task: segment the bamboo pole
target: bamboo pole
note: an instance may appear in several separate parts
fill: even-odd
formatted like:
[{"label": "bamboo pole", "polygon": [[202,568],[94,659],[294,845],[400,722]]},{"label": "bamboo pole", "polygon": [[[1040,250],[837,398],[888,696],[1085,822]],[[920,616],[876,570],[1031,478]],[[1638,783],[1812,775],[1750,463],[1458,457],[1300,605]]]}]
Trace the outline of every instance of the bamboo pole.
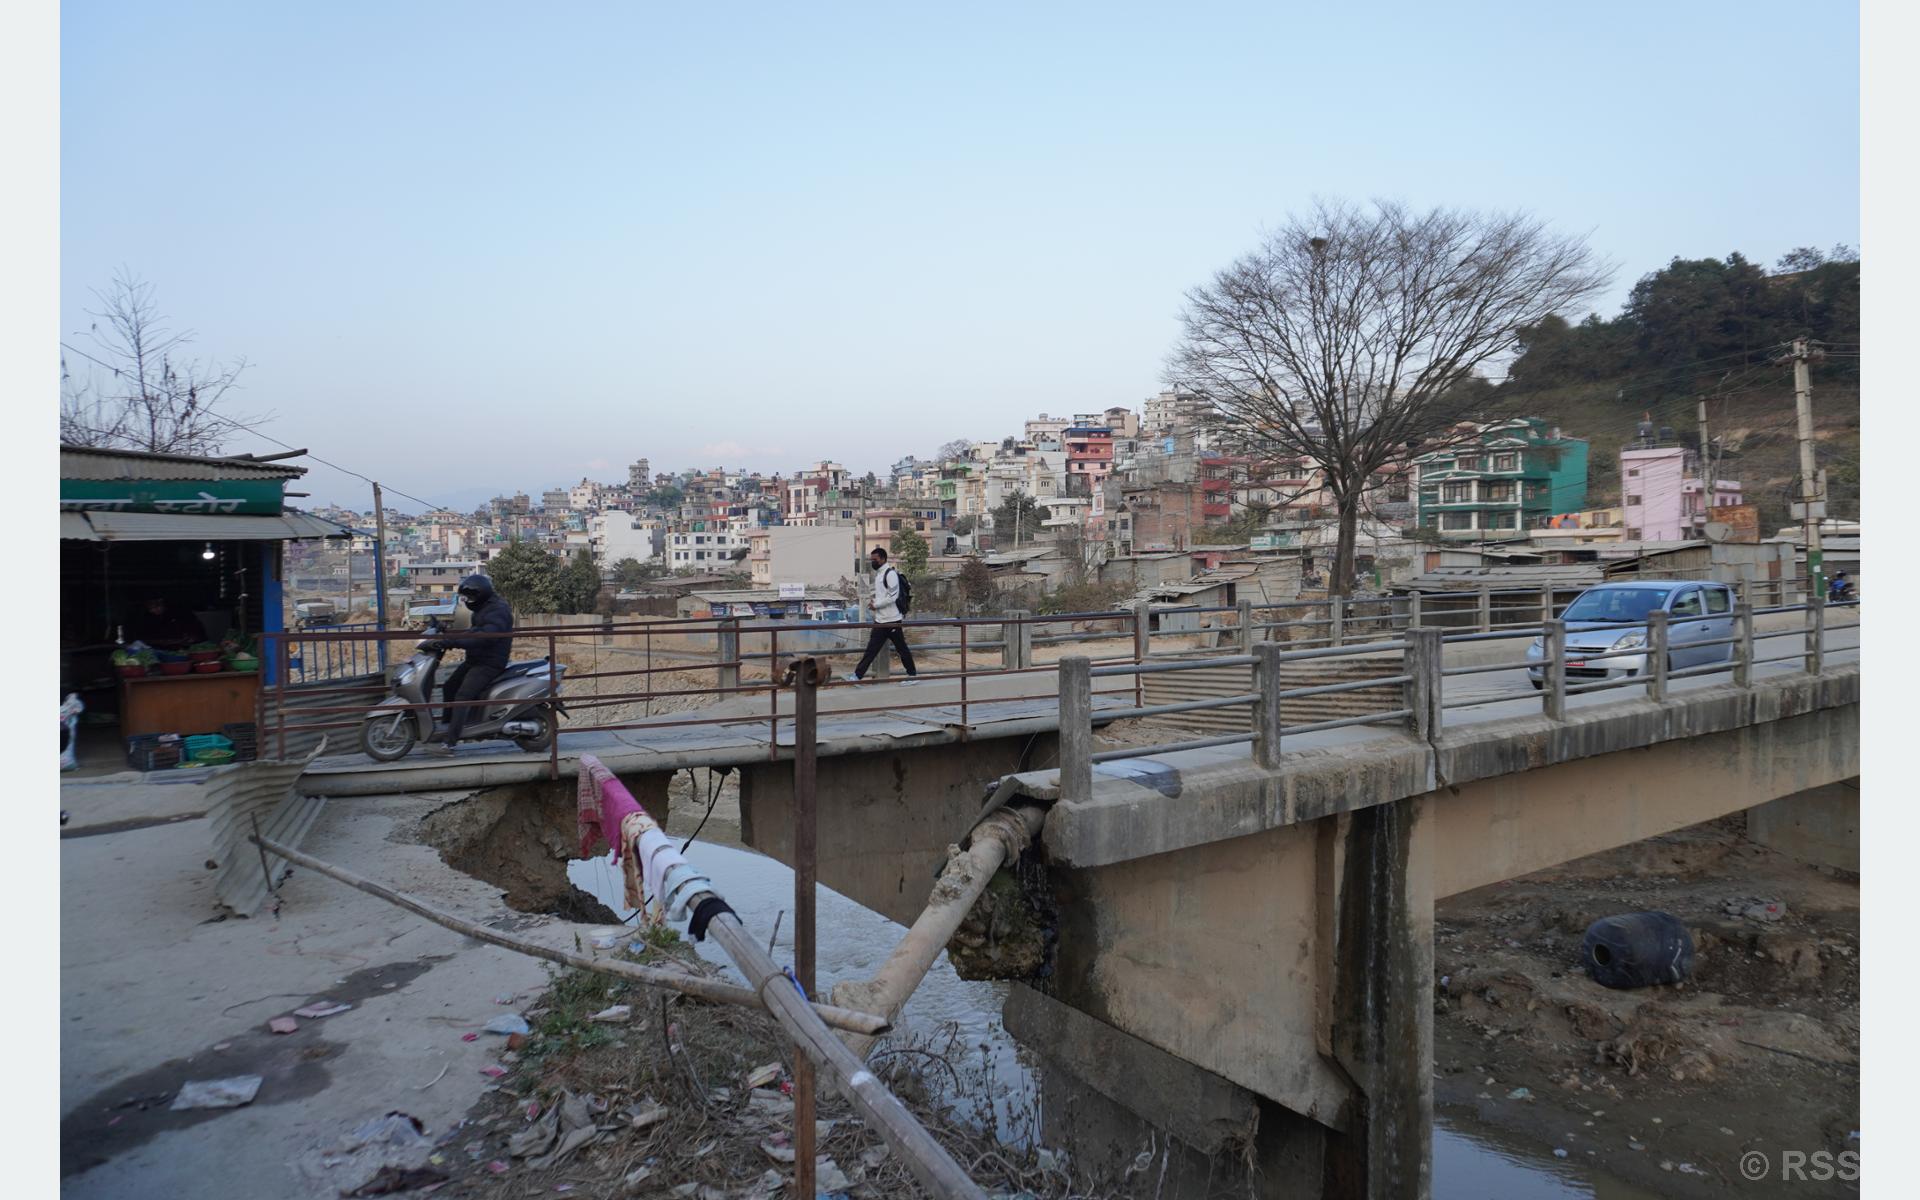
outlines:
[{"label": "bamboo pole", "polygon": [[[710,1001],[757,1008],[763,1005],[753,990],[720,981],[611,959],[599,959],[563,951],[471,922],[338,866],[263,837],[249,836],[247,840],[278,856],[405,909],[439,925],[490,944],[576,968],[607,974]],[[825,1024],[854,1033],[877,1037],[891,1028],[886,1021],[871,1014],[818,1003],[812,1006]]]}]

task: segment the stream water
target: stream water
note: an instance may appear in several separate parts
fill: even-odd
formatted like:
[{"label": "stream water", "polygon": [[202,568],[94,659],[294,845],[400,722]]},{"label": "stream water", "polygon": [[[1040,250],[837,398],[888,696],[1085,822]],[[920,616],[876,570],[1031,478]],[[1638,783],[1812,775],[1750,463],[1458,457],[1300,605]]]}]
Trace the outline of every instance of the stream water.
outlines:
[{"label": "stream water", "polygon": [[[946,1085],[960,1115],[978,1124],[992,1124],[1003,1141],[1024,1146],[1038,1137],[1039,1087],[1031,1057],[1005,1030],[999,1019],[1007,984],[960,980],[943,956],[910,1000],[889,1043],[937,1049],[962,1078]],[[1439,1200],[1559,1200],[1642,1200],[1649,1194],[1517,1141],[1467,1118],[1436,1117],[1434,1133],[1434,1196]],[[689,847],[685,856],[712,877],[748,929],[771,933],[779,922],[773,950],[775,961],[792,962],[792,872],[784,865],[744,847],[702,840]],[[869,978],[905,931],[903,927],[822,886],[816,900],[818,992],[827,994],[835,982]],[[570,863],[571,881],[626,918],[618,870],[606,858]],[[716,943],[700,945],[701,954],[739,977]],[[927,1079],[937,1087],[941,1072],[932,1071]]]}]

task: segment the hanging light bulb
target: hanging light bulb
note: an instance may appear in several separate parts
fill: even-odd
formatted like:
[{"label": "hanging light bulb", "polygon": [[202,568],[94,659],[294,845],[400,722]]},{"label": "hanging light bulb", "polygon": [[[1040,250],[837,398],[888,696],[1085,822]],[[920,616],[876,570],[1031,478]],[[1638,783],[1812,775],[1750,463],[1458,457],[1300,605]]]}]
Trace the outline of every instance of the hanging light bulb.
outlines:
[{"label": "hanging light bulb", "polygon": [[210,542],[207,542],[201,556],[205,561],[211,561],[216,557],[215,552]]}]

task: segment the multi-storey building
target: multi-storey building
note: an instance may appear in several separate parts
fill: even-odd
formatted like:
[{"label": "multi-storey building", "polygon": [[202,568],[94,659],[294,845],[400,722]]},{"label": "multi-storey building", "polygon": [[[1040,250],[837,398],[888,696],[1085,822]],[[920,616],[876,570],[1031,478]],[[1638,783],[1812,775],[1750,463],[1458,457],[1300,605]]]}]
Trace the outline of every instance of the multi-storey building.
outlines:
[{"label": "multi-storey building", "polygon": [[1490,537],[1521,537],[1523,530],[1556,513],[1581,509],[1586,497],[1588,447],[1585,439],[1563,436],[1557,428],[1538,418],[1522,418],[1477,426],[1454,447],[1415,457],[1418,523],[1449,539],[1484,539]]},{"label": "multi-storey building", "polygon": [[1140,425],[1142,431],[1153,433],[1164,433],[1178,426],[1189,427],[1198,424],[1208,407],[1205,399],[1196,393],[1182,390],[1162,391],[1144,402]]},{"label": "multi-storey building", "polygon": [[1067,480],[1066,494],[1088,496],[1097,491],[1113,467],[1113,431],[1103,424],[1092,424],[1089,417],[1088,422],[1069,427],[1063,436],[1066,454]]},{"label": "multi-storey building", "polygon": [[1711,499],[1701,476],[1698,453],[1678,446],[1625,448],[1620,453],[1622,516],[1627,540],[1670,541],[1703,538],[1709,507],[1741,504],[1742,486],[1738,480],[1714,478]]}]

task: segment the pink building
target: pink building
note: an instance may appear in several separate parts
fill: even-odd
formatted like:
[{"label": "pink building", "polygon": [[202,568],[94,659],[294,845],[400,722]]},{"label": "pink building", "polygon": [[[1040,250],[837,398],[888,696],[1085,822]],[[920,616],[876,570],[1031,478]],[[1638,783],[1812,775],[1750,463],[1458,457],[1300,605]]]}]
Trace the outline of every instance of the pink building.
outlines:
[{"label": "pink building", "polygon": [[1742,493],[1739,481],[1716,478],[1711,505],[1704,494],[1704,481],[1699,477],[1696,453],[1680,447],[1624,450],[1620,451],[1622,499],[1627,539],[1645,541],[1678,541],[1702,539],[1709,506],[1740,505]]}]

